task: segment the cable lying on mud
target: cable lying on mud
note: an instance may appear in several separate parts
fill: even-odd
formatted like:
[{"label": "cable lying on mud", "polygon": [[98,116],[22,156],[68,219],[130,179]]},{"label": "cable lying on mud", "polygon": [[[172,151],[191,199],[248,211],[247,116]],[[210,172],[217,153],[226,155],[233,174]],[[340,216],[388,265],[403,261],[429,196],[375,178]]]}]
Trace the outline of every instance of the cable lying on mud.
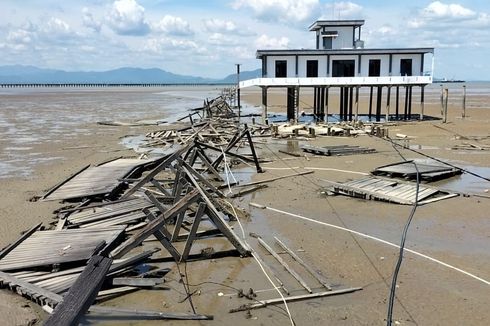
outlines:
[{"label": "cable lying on mud", "polygon": [[[350,229],[320,221],[293,213],[288,212],[256,203],[250,203],[250,206],[258,208],[270,210],[278,213],[298,218],[307,221],[330,227],[340,230],[344,231],[364,237],[396,248],[400,248],[399,245],[390,242],[367,234]],[[404,250],[418,256],[426,259],[443,266],[456,271],[472,278],[486,285],[490,286],[490,281],[482,278],[478,276],[459,268],[414,250],[405,248]]]}]

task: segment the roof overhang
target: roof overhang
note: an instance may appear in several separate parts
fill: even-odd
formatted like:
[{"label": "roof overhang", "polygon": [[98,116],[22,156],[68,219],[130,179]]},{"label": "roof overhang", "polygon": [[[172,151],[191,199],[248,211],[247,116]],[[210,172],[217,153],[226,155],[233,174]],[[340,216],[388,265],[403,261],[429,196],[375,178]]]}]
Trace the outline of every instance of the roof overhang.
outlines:
[{"label": "roof overhang", "polygon": [[311,49],[294,49],[272,50],[257,50],[256,54],[256,58],[260,59],[264,56],[287,56],[326,55],[378,55],[401,54],[417,54],[434,53],[434,48],[396,48],[374,49],[355,49],[350,49],[321,50]]},{"label": "roof overhang", "polygon": [[358,27],[364,25],[365,21],[363,20],[319,20],[310,25],[309,27],[309,31],[316,31],[324,27],[346,27],[344,26]]}]

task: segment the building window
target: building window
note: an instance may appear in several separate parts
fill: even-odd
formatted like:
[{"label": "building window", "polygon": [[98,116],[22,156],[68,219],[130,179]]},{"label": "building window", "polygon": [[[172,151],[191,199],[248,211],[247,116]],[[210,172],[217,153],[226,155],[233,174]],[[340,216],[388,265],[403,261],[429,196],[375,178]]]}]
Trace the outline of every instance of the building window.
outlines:
[{"label": "building window", "polygon": [[332,49],[333,47],[333,38],[331,37],[324,37],[322,38],[323,40],[323,49]]},{"label": "building window", "polygon": [[401,59],[400,62],[400,75],[403,76],[412,76],[412,59]]},{"label": "building window", "polygon": [[332,77],[354,77],[355,75],[355,60],[333,60],[332,63]]},{"label": "building window", "polygon": [[287,77],[287,61],[285,60],[276,60],[275,63],[275,77],[279,78],[283,78]]},{"label": "building window", "polygon": [[318,77],[318,60],[307,60],[306,65],[306,77]]},{"label": "building window", "polygon": [[373,60],[369,60],[369,77],[378,77],[380,76],[381,60],[379,59],[371,59]]}]

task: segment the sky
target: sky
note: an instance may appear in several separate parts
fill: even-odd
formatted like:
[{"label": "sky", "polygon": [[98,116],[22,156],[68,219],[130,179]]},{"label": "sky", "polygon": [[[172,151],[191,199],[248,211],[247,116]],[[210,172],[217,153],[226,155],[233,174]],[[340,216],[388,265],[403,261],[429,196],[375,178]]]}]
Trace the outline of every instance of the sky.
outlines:
[{"label": "sky", "polygon": [[317,19],[366,19],[361,35],[366,48],[415,47],[435,47],[435,65],[434,76],[470,80],[490,80],[490,0],[408,1],[378,0],[351,1],[297,0],[104,0],[0,0],[0,66],[17,64],[72,71],[101,71],[124,67],[160,68],[174,73],[215,78],[223,77],[234,72],[236,63],[242,64],[242,70],[253,70],[262,66],[255,56],[256,49],[315,48],[315,36],[307,27]]}]

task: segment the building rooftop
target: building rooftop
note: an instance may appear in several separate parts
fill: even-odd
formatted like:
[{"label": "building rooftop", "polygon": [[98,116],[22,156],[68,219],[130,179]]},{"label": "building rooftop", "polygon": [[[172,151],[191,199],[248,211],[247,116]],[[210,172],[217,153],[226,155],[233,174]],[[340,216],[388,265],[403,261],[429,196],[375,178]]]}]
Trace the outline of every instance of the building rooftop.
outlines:
[{"label": "building rooftop", "polygon": [[363,20],[319,20],[315,22],[309,27],[309,31],[316,31],[322,28],[323,27],[329,27],[350,26],[359,27],[363,25],[364,25],[365,21]]},{"label": "building rooftop", "polygon": [[324,55],[331,54],[329,55],[356,54],[362,54],[366,55],[373,54],[413,54],[430,53],[434,53],[434,48],[383,48],[379,49],[333,49],[331,50],[319,49],[269,49],[257,50],[256,56],[259,60],[263,55]]}]

